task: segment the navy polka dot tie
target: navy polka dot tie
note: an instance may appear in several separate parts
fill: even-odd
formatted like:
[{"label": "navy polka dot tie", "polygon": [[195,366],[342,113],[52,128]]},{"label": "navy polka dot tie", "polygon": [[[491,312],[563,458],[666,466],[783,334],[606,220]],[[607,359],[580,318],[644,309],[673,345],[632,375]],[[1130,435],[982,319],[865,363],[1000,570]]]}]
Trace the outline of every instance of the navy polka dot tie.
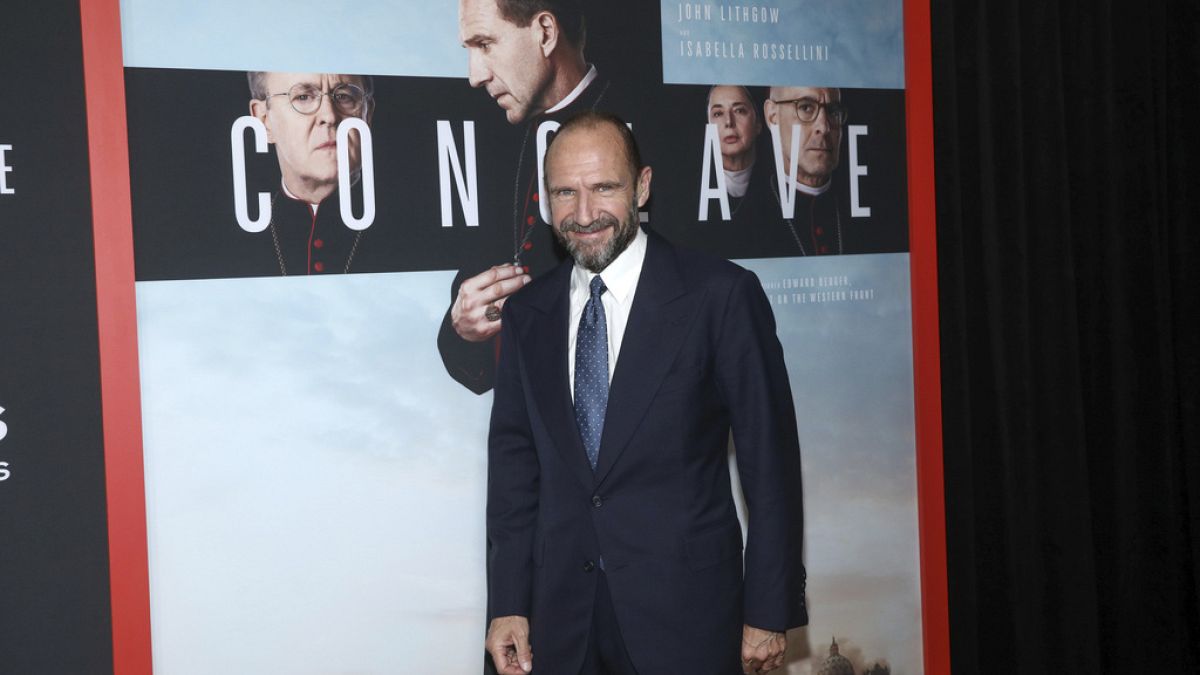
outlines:
[{"label": "navy polka dot tie", "polygon": [[607,404],[609,384],[608,377],[608,348],[606,318],[601,296],[607,289],[599,275],[590,281],[590,297],[585,306],[580,321],[577,334],[575,352],[574,406],[576,420],[589,461],[594,471],[597,465],[599,448]]}]

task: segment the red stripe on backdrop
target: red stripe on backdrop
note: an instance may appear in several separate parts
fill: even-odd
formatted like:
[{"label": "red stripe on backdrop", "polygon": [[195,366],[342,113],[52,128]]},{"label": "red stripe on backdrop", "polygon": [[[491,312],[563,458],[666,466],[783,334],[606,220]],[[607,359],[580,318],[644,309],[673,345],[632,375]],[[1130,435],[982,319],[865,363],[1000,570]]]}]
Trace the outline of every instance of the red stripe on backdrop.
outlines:
[{"label": "red stripe on backdrop", "polygon": [[942,456],[942,436],[934,165],[930,9],[929,0],[905,0],[905,71],[910,227],[910,269],[912,286],[916,441],[925,671],[931,675],[950,674],[950,661],[944,487]]},{"label": "red stripe on backdrop", "polygon": [[149,675],[152,671],[148,569],[135,300],[133,247],[123,63],[120,30],[119,0],[80,0],[95,247],[98,326],[105,454],[114,669],[117,675]]}]

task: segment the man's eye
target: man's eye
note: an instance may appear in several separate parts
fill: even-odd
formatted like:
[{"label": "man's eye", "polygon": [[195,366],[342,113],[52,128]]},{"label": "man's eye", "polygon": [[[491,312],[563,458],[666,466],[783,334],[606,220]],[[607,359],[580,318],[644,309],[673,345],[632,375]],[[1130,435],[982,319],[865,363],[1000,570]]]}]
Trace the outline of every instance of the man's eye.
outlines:
[{"label": "man's eye", "polygon": [[815,113],[817,108],[816,104],[809,102],[802,102],[797,105],[798,110],[804,115],[810,115]]},{"label": "man's eye", "polygon": [[718,110],[719,111],[713,111],[712,116],[715,119],[719,118],[723,116],[723,112]]}]

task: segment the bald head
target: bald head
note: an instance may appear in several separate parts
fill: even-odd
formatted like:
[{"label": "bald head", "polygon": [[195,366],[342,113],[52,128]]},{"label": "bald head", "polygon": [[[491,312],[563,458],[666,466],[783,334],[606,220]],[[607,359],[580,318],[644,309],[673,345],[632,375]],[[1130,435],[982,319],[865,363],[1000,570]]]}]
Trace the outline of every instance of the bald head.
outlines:
[{"label": "bald head", "polygon": [[549,142],[544,160],[545,173],[549,178],[549,165],[557,140],[579,131],[607,131],[612,134],[609,138],[618,145],[631,174],[636,176],[642,167],[640,152],[632,132],[624,121],[614,114],[595,110],[587,110],[576,114],[563,123]]},{"label": "bald head", "polygon": [[545,157],[546,193],[549,198],[552,225],[556,235],[579,265],[596,273],[606,268],[636,236],[639,221],[638,210],[649,198],[651,167],[641,167],[636,145],[627,127],[619,118],[605,113],[587,112],[572,118],[562,126],[551,142]]}]

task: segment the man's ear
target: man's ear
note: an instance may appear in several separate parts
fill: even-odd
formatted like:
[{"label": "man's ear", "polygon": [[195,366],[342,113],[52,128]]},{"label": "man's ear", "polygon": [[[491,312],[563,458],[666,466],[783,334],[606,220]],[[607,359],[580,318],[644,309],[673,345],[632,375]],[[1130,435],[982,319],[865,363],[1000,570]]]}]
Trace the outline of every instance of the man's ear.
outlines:
[{"label": "man's ear", "polygon": [[652,170],[650,166],[644,166],[641,170],[637,178],[637,203],[639,208],[643,207],[649,199],[650,193],[650,188],[652,176]]},{"label": "man's ear", "polygon": [[544,58],[549,58],[556,47],[560,34],[557,19],[551,12],[543,11],[534,16],[532,23],[538,38],[538,43]]},{"label": "man's ear", "polygon": [[266,100],[255,99],[251,99],[249,103],[249,109],[250,115],[258,119],[263,124],[267,131],[267,137],[268,143],[274,143],[273,137],[270,124],[268,120],[268,109]]},{"label": "man's ear", "polygon": [[765,119],[768,124],[777,125],[777,104],[768,97],[764,102],[763,106]]}]

